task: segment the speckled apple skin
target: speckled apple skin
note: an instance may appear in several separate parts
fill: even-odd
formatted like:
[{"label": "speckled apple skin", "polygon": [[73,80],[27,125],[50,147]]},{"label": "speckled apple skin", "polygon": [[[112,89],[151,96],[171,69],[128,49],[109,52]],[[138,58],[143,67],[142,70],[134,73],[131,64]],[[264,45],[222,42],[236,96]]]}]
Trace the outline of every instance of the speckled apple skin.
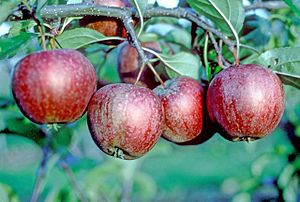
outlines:
[{"label": "speckled apple skin", "polygon": [[197,145],[202,144],[207,141],[213,137],[216,132],[217,134],[218,125],[212,122],[208,114],[207,107],[206,103],[205,102],[208,88],[208,84],[201,83],[201,87],[202,86],[204,91],[203,96],[203,102],[204,102],[202,106],[203,108],[203,124],[201,132],[196,137],[191,140],[183,142],[177,143],[176,143],[177,145],[186,146],[193,146]]},{"label": "speckled apple skin", "polygon": [[66,49],[61,49],[59,50],[53,50],[37,52],[27,56],[17,63],[12,79],[12,91],[17,104],[26,117],[32,121],[39,124],[62,123],[67,123],[72,122],[80,118],[84,113],[89,101],[96,89],[96,74],[93,66],[85,56],[78,51]]},{"label": "speckled apple skin", "polygon": [[269,70],[260,66],[252,64],[246,65],[232,66],[224,70],[215,76],[208,89],[207,100],[207,105],[210,118],[219,124],[224,129],[226,138],[233,141],[252,140],[260,138],[272,132],[278,125],[284,111],[285,97],[282,82],[276,74]]},{"label": "speckled apple skin", "polygon": [[163,137],[170,141],[177,143],[184,142],[188,141],[193,139],[200,134],[202,129],[203,123],[203,89],[200,83],[192,78],[186,77],[178,77],[165,82],[165,88],[161,85],[155,88],[154,92],[161,98],[165,112],[165,125],[163,133]]},{"label": "speckled apple skin", "polygon": [[[154,94],[151,90],[143,87],[139,87],[131,84],[119,83],[105,86],[96,92],[89,103],[87,117],[89,129],[95,142],[102,151],[109,155],[129,160],[139,158],[148,152],[155,144],[161,135],[164,118],[163,108],[160,100],[158,96]],[[119,149],[122,151],[122,155],[117,154]]]}]

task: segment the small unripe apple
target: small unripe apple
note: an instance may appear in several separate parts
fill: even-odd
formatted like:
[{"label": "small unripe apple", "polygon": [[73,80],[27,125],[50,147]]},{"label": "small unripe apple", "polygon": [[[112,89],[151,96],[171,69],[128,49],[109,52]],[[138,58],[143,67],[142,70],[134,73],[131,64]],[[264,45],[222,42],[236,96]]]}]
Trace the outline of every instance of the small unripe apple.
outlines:
[{"label": "small unripe apple", "polygon": [[[135,48],[131,46],[128,42],[125,42],[119,45],[118,60],[118,70],[121,81],[127,83],[135,83],[137,77],[139,73],[139,71],[142,65],[142,61],[139,58],[139,56]],[[136,85],[147,87],[151,89],[152,89],[159,85],[159,82],[156,81],[155,76],[151,69],[146,66],[145,66],[143,72],[139,81]],[[151,49],[157,52],[161,52],[161,50],[160,46],[158,42],[145,42],[141,43],[141,45],[146,48]],[[148,59],[153,57],[153,55],[151,54],[147,54]]]},{"label": "small unripe apple", "polygon": [[87,117],[89,129],[94,141],[102,151],[109,155],[128,160],[139,158],[148,152],[155,144],[161,135],[164,118],[163,108],[159,97],[153,93],[150,89],[133,85],[131,84],[120,83],[116,84],[111,84],[103,87],[96,92],[89,103]]},{"label": "small unripe apple", "polygon": [[157,87],[153,90],[161,99],[165,112],[165,126],[163,132],[163,137],[170,141],[177,143],[184,142],[188,141],[193,139],[201,133],[203,122],[203,89],[200,83],[192,78],[186,77],[179,77],[165,81],[165,87],[161,85]]},{"label": "small unripe apple", "polygon": [[258,139],[265,136],[273,131],[277,126],[280,121],[284,110],[285,98],[282,83],[278,76],[270,70],[254,64],[248,64],[246,65],[232,66],[224,70],[215,76],[208,88],[207,101],[207,105],[210,118],[220,125],[224,132],[225,133],[220,133],[229,140],[236,141],[246,140],[246,141]]},{"label": "small unripe apple", "polygon": [[20,61],[16,65],[12,80],[12,91],[17,104],[26,117],[32,121],[39,124],[60,123],[65,123],[72,122],[80,118],[83,114],[91,97],[96,90],[96,74],[93,66],[84,55],[77,51],[69,49],[61,49],[59,50],[53,50],[37,52],[29,55],[25,57]]},{"label": "small unripe apple", "polygon": [[203,143],[210,139],[217,131],[218,125],[212,122],[208,115],[207,106],[205,102],[208,88],[208,84],[203,84],[202,82],[201,86],[202,85],[204,91],[203,96],[203,102],[204,102],[202,106],[203,108],[203,124],[201,132],[194,138],[191,140],[184,142],[176,143],[176,144],[184,146],[194,145],[198,145]]},{"label": "small unripe apple", "polygon": [[[120,19],[118,19],[111,17],[103,17],[87,16],[80,20],[80,24],[87,27],[95,30],[101,33],[106,36],[119,36],[125,38],[126,38],[126,30],[123,23]],[[123,7],[132,7],[132,6],[128,0],[95,0],[94,3],[96,5],[102,6]]]}]

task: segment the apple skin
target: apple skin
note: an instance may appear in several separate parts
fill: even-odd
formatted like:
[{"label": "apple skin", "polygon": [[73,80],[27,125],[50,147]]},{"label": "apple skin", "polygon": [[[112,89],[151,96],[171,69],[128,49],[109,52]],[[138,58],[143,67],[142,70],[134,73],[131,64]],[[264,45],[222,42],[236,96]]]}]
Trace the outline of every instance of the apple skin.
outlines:
[{"label": "apple skin", "polygon": [[12,80],[12,92],[17,104],[24,115],[32,121],[39,124],[64,123],[72,122],[80,118],[84,113],[89,101],[96,89],[96,74],[93,66],[84,55],[77,51],[69,49],[62,49],[58,50],[52,50],[33,53],[25,57],[17,63]]},{"label": "apple skin", "polygon": [[214,136],[214,134],[218,132],[218,125],[212,122],[209,116],[206,103],[205,102],[208,88],[208,84],[201,83],[202,86],[204,91],[203,96],[203,102],[204,102],[202,106],[203,108],[203,123],[202,130],[194,139],[184,142],[176,143],[177,145],[186,146],[198,145],[203,143],[205,142]]},{"label": "apple skin", "polygon": [[153,93],[150,89],[129,84],[121,83],[111,84],[103,87],[96,92],[89,103],[87,117],[89,129],[93,139],[99,148],[104,152],[109,155],[128,160],[139,158],[148,152],[156,143],[161,136],[164,119],[164,114],[161,102],[158,96]]},{"label": "apple skin", "polygon": [[[123,43],[119,45],[118,54],[118,70],[121,81],[126,83],[130,83],[134,84],[139,73],[142,63],[135,48],[131,46],[128,42],[123,42]],[[146,87],[152,89],[159,85],[159,82],[156,81],[155,76],[151,69],[146,66],[145,66],[143,72],[139,81],[137,85]],[[157,52],[161,52],[161,50],[160,46],[158,42],[142,42],[141,44],[142,46],[155,51]],[[151,54],[147,54],[148,59],[149,58],[155,57]]]},{"label": "apple skin", "polygon": [[234,141],[253,140],[261,138],[272,132],[277,127],[284,111],[285,97],[282,83],[278,76],[270,70],[254,64],[245,64],[247,65],[232,66],[217,74],[210,84],[208,89],[207,98],[207,105],[209,114],[211,119],[218,124],[221,128],[220,134],[229,140]]},{"label": "apple skin", "polygon": [[[80,25],[83,26],[93,29],[103,34],[104,35],[109,37],[118,36],[125,38],[127,37],[127,33],[122,21],[118,19],[110,17],[101,17],[87,16],[80,20]],[[103,6],[124,7],[132,7],[132,6],[128,0],[95,0],[94,3],[96,5]]]},{"label": "apple skin", "polygon": [[157,87],[153,90],[161,99],[165,112],[165,126],[163,132],[163,137],[168,140],[175,143],[186,142],[193,139],[201,133],[203,124],[203,95],[204,91],[200,83],[192,78],[186,77],[179,77],[165,81],[165,88],[161,85]]}]

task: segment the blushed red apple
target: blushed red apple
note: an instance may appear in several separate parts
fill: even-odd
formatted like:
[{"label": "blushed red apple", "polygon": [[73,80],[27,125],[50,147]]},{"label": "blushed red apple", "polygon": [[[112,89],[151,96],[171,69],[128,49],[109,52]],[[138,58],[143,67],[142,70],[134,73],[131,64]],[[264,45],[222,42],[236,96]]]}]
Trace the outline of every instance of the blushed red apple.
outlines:
[{"label": "blushed red apple", "polygon": [[188,141],[193,139],[201,133],[203,124],[203,89],[200,83],[192,78],[186,77],[179,77],[165,81],[165,87],[161,85],[155,88],[154,91],[161,99],[165,112],[165,126],[163,132],[163,137],[170,141],[177,143],[184,142]]},{"label": "blushed red apple", "polygon": [[184,146],[197,145],[201,144],[205,142],[214,136],[214,134],[218,132],[218,125],[212,122],[208,115],[207,106],[205,102],[208,88],[208,84],[201,83],[202,86],[204,91],[203,96],[203,106],[202,104],[203,110],[203,124],[201,132],[194,138],[191,140],[184,142],[176,143],[176,144]]},{"label": "blushed red apple", "polygon": [[72,122],[80,118],[83,114],[91,97],[96,90],[96,74],[93,66],[85,56],[76,50],[64,49],[52,50],[33,53],[25,57],[16,65],[12,80],[12,91],[17,104],[26,117],[36,123],[44,124],[55,123],[67,123]]},{"label": "blushed red apple", "polygon": [[87,116],[88,118],[88,126],[94,141],[102,151],[109,155],[124,159],[135,159],[140,157],[147,153],[155,144],[161,135],[163,126],[164,116],[163,108],[159,97],[153,93],[150,89],[133,85],[131,84],[119,83],[117,84],[111,84],[103,87],[96,92],[89,103]]},{"label": "blushed red apple", "polygon": [[220,125],[224,131],[223,136],[232,141],[253,140],[263,137],[272,132],[277,126],[280,121],[284,110],[285,98],[282,83],[278,76],[270,70],[254,64],[248,64],[246,65],[232,66],[217,74],[210,84],[208,89],[207,100],[207,105],[209,114],[212,120]]}]

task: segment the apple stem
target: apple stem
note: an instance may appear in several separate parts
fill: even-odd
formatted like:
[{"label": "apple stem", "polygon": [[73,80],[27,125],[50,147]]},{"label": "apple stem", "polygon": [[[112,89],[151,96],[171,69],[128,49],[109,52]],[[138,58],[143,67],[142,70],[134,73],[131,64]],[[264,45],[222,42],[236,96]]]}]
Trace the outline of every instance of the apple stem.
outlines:
[{"label": "apple stem", "polygon": [[42,49],[45,51],[47,50],[46,46],[46,42],[44,33],[40,24],[36,27],[38,27],[38,31],[40,32],[41,40]]},{"label": "apple stem", "polygon": [[143,70],[144,72],[145,63],[143,63],[139,71],[138,75],[134,84],[135,84],[136,86],[139,81],[141,77]]},{"label": "apple stem", "polygon": [[223,68],[224,69],[230,66],[230,65],[225,59],[222,54],[222,40],[219,41],[219,46],[214,36],[211,32],[208,32],[209,37],[212,43],[213,44],[218,56],[218,58],[217,56],[219,66]]},{"label": "apple stem", "polygon": [[238,55],[237,54],[237,49],[236,48],[232,48],[232,52],[234,56],[235,64],[235,65],[239,66],[240,64],[240,60]]},{"label": "apple stem", "polygon": [[208,44],[209,40],[208,36],[209,37],[207,33],[205,35],[204,49],[203,50],[204,63],[206,71],[207,80],[210,81],[212,78],[211,69],[208,59]]},{"label": "apple stem", "polygon": [[163,81],[159,75],[156,71],[152,64],[149,62],[147,62],[148,67],[149,67],[154,74],[155,76],[159,81],[164,88],[165,86],[165,85]]},{"label": "apple stem", "polygon": [[143,70],[145,64],[149,67],[154,74],[155,76],[163,86],[165,86],[164,83],[154,68],[145,54],[145,53],[142,46],[141,45],[140,41],[139,41],[132,22],[133,22],[132,18],[128,12],[129,11],[124,10],[124,13],[122,17],[122,20],[126,29],[128,33],[128,40],[129,44],[132,44],[136,49],[140,58],[144,65],[142,67],[139,73],[139,75],[137,79],[137,81],[139,80]]}]

